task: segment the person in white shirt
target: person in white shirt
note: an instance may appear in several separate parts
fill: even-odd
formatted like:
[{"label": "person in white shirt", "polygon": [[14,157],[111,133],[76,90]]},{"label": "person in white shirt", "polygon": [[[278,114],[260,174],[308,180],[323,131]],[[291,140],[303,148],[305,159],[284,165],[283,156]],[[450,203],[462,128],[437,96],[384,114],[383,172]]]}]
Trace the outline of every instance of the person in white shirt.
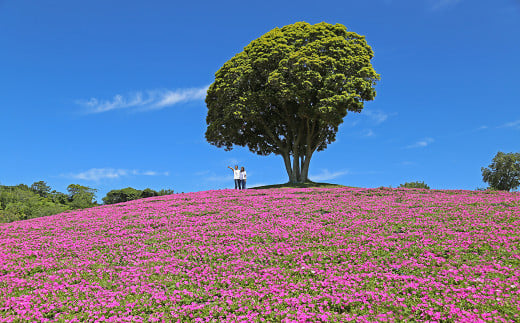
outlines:
[{"label": "person in white shirt", "polygon": [[232,167],[228,166],[233,172],[234,176],[235,189],[241,189],[240,172],[240,171],[237,164],[234,169]]},{"label": "person in white shirt", "polygon": [[246,189],[246,185],[247,175],[244,167],[241,167],[240,174],[241,189]]}]

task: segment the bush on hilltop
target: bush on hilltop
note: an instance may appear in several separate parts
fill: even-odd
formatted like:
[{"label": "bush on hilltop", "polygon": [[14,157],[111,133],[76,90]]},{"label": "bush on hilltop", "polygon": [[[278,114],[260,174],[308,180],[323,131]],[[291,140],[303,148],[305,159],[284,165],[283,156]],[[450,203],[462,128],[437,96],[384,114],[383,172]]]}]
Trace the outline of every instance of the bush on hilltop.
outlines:
[{"label": "bush on hilltop", "polygon": [[426,184],[423,182],[425,181],[421,182],[415,181],[417,182],[405,182],[404,184],[400,184],[400,186],[398,187],[405,188],[415,188],[426,189],[430,189],[430,187]]}]

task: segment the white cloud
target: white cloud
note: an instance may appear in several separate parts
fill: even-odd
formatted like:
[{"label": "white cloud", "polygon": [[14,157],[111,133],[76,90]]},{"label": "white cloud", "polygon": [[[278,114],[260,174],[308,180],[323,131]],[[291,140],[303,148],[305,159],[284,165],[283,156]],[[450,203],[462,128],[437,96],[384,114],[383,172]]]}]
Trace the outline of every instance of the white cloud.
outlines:
[{"label": "white cloud", "polygon": [[93,98],[86,100],[78,100],[76,103],[86,108],[86,112],[91,114],[100,113],[121,109],[125,109],[133,111],[144,111],[160,109],[180,103],[201,100],[205,98],[208,86],[200,88],[195,88],[168,90],[153,90],[144,92],[136,92],[125,95],[117,94],[110,100],[104,100]]},{"label": "white cloud", "polygon": [[435,11],[435,10],[439,10],[446,7],[451,6],[453,6],[461,2],[463,0],[431,0],[431,9]]},{"label": "white cloud", "polygon": [[166,172],[147,171],[144,171],[140,172],[138,171],[134,173],[135,175],[152,176],[169,176],[170,174],[170,173],[166,171]]},{"label": "white cloud", "polygon": [[520,118],[519,120],[513,121],[506,123],[499,127],[516,128],[520,129]]},{"label": "white cloud", "polygon": [[380,124],[384,122],[388,119],[389,116],[390,115],[380,110],[370,110],[366,109],[361,113],[363,113],[368,117],[373,120],[376,124]]},{"label": "white cloud", "polygon": [[371,137],[375,136],[375,133],[371,130],[373,129],[366,129],[365,133],[364,131],[364,136],[367,137]]},{"label": "white cloud", "polygon": [[341,125],[343,126],[350,127],[354,127],[358,125],[359,124],[359,120],[353,120],[346,118],[346,121]]},{"label": "white cloud", "polygon": [[107,168],[92,168],[82,172],[77,173],[73,173],[63,174],[61,176],[69,178],[84,180],[89,181],[98,181],[102,179],[116,179],[121,177],[134,175],[137,176],[169,176],[169,172],[144,171],[134,170],[121,169]]},{"label": "white cloud", "polygon": [[330,180],[340,177],[350,173],[347,171],[342,171],[332,172],[332,173],[327,169],[323,169],[321,173],[313,175],[308,176],[313,181],[317,181],[315,182]]},{"label": "white cloud", "polygon": [[424,139],[416,142],[416,143],[406,146],[405,148],[409,149],[414,148],[418,148],[425,147],[434,142],[434,139],[432,138],[426,138]]}]

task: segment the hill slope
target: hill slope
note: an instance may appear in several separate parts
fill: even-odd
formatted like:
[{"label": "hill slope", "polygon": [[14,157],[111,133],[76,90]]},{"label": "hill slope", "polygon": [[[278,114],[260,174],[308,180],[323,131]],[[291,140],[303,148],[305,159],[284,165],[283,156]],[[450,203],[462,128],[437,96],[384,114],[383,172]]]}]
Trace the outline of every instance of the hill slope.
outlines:
[{"label": "hill slope", "polygon": [[281,321],[408,320],[471,320],[497,318],[519,321],[520,289],[520,194],[516,193],[395,189],[316,188],[312,189],[254,190],[237,191],[225,190],[163,196],[7,224],[0,225],[0,320],[55,321],[109,320],[114,321],[201,321],[210,316],[214,322],[268,320]]}]

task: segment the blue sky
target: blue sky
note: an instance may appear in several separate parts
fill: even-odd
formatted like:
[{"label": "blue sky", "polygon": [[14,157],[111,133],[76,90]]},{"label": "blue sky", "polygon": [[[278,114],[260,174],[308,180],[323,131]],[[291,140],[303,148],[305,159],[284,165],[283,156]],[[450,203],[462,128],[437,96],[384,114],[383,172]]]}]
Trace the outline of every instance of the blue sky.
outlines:
[{"label": "blue sky", "polygon": [[0,184],[9,185],[44,180],[58,191],[65,191],[68,184],[77,183],[97,188],[99,199],[112,189],[130,186],[137,188],[172,188],[178,193],[232,187],[232,173],[226,166],[238,163],[248,170],[248,185],[287,182],[281,156],[260,157],[240,147],[228,152],[210,145],[204,139],[206,110],[204,93],[220,66],[254,39],[272,29],[299,21],[340,23],[365,37],[376,53],[372,64],[381,76],[375,101],[367,103],[362,113],[347,115],[336,140],[326,151],[314,154],[309,173],[314,180],[364,187],[396,186],[406,181],[424,181],[435,189],[474,189],[482,186],[480,167],[488,165],[497,151],[520,152],[520,108],[518,103],[520,66],[520,0],[479,1],[459,0],[281,1],[68,1],[0,0],[0,132],[3,138],[0,153]]}]

